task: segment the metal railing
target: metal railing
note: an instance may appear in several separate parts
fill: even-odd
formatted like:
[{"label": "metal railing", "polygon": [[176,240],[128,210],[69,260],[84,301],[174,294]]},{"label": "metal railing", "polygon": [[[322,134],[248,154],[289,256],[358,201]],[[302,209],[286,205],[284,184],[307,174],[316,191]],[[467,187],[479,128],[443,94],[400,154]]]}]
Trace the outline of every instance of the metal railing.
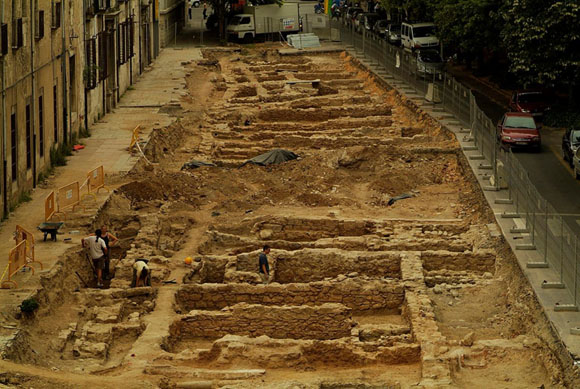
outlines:
[{"label": "metal railing", "polygon": [[366,57],[371,63],[383,69],[396,80],[405,81],[419,96],[424,96],[434,103],[439,103],[456,117],[463,126],[467,127],[465,140],[471,141],[475,145],[464,148],[477,152],[468,156],[473,160],[481,160],[480,169],[489,169],[490,186],[483,189],[498,191],[506,188],[507,198],[495,200],[497,203],[512,204],[515,211],[505,212],[501,217],[514,218],[515,227],[510,231],[523,234],[515,238],[523,241],[515,246],[519,250],[537,250],[541,257],[541,261],[528,263],[529,268],[550,268],[541,287],[565,289],[569,292],[569,302],[560,303],[553,309],[560,310],[577,310],[577,299],[580,294],[580,278],[578,270],[578,248],[579,242],[577,225],[565,215],[559,214],[553,206],[541,195],[530,179],[528,173],[511,150],[506,152],[501,148],[495,124],[477,104],[471,89],[456,80],[454,76],[444,71],[422,72],[418,71],[416,56],[411,51],[391,45],[382,38],[364,28],[357,32],[352,24],[346,24],[344,20],[339,24],[341,41]]}]

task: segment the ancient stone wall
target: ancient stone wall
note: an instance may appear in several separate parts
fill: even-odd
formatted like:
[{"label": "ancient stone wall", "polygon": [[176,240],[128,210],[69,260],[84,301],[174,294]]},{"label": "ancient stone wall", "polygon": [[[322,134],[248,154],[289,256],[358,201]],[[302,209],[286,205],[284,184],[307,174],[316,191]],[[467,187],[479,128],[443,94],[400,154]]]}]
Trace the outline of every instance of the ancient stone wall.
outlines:
[{"label": "ancient stone wall", "polygon": [[[394,278],[400,278],[400,264],[399,255],[395,253],[374,253],[350,251],[331,251],[319,249],[305,249],[294,251],[273,250],[269,257],[271,268],[275,268],[275,276],[274,281],[282,283],[310,282],[321,281],[329,277],[335,277],[341,274],[347,274],[355,272],[360,276],[364,275],[377,278],[387,277]],[[237,271],[245,271],[256,272],[258,267],[258,258],[259,252],[237,255]]]},{"label": "ancient stone wall", "polygon": [[494,272],[496,255],[492,250],[479,250],[475,252],[462,252],[464,253],[441,251],[426,251],[421,253],[421,258],[425,270],[429,271],[442,269],[462,271],[466,270],[480,272]]},{"label": "ancient stone wall", "polygon": [[387,280],[362,281],[348,278],[339,282],[317,282],[306,284],[290,284],[282,285],[278,284],[262,285],[238,284],[191,284],[183,285],[177,292],[176,301],[183,311],[188,311],[196,309],[219,309],[242,302],[246,302],[251,304],[278,305],[291,304],[300,305],[304,304],[317,305],[325,303],[341,303],[356,311],[362,311],[376,309],[400,309],[404,299],[404,291],[402,285],[396,282]]},{"label": "ancient stone wall", "polygon": [[318,306],[274,306],[252,305],[242,303],[219,311],[192,311],[173,323],[170,328],[170,336],[180,339],[203,337],[216,338],[231,334],[255,337],[266,335],[272,338],[283,339],[336,339],[350,336],[353,323],[351,317],[351,309],[339,304],[325,304]]},{"label": "ancient stone wall", "polygon": [[276,265],[275,281],[282,283],[322,281],[327,277],[335,277],[341,274],[346,274],[356,272],[359,276],[400,278],[400,262],[398,254],[388,253],[373,253],[351,252],[347,253],[331,252],[327,250],[301,250],[294,255],[288,256],[284,254],[277,256]]},{"label": "ancient stone wall", "polygon": [[387,116],[391,116],[391,108],[388,106],[374,106],[365,108],[357,107],[346,107],[327,109],[320,109],[315,111],[314,109],[295,109],[291,110],[284,108],[275,108],[264,110],[257,117],[263,121],[279,122],[296,121],[304,121],[308,122],[317,121],[322,121],[346,117],[350,117]]},{"label": "ancient stone wall", "polygon": [[305,219],[283,218],[277,218],[277,219],[258,222],[253,226],[252,231],[259,235],[263,239],[283,239],[293,241],[308,241],[327,237],[348,236],[358,236],[368,234],[373,230],[374,226],[372,222],[363,220],[335,219]]}]

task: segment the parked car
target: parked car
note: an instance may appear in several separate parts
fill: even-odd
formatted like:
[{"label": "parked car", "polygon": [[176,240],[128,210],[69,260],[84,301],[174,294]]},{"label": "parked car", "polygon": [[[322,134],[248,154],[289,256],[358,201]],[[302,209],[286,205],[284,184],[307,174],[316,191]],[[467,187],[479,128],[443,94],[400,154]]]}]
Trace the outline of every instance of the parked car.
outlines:
[{"label": "parked car", "polygon": [[350,7],[346,12],[345,18],[347,26],[351,26],[354,22],[354,20],[357,14],[364,12],[363,8],[357,7]]},{"label": "parked car", "polygon": [[439,40],[436,34],[436,26],[432,23],[402,23],[401,28],[401,42],[403,47],[414,50],[414,49],[429,48],[435,48],[439,46]]},{"label": "parked car", "polygon": [[577,151],[580,147],[580,128],[572,128],[567,129],[562,139],[562,145],[563,159],[569,162],[570,166],[574,168],[574,161],[573,159]]},{"label": "parked car", "polygon": [[574,172],[575,176],[576,179],[580,179],[580,149],[577,149],[575,153],[573,159]]},{"label": "parked car", "polygon": [[549,100],[544,92],[539,90],[521,90],[513,92],[510,104],[510,109],[515,112],[524,112],[531,113],[535,118],[542,118],[545,112],[550,109]]},{"label": "parked car", "polygon": [[387,27],[386,34],[386,38],[388,42],[397,46],[401,46],[401,25],[399,24],[389,24]]},{"label": "parked car", "polygon": [[372,29],[376,21],[379,17],[379,15],[375,13],[367,13],[363,15],[363,17],[362,24],[367,31],[372,31]]},{"label": "parked car", "polygon": [[357,14],[353,21],[354,25],[354,29],[355,31],[361,33],[364,27],[364,18],[367,13],[362,12]]},{"label": "parked car", "polygon": [[386,32],[388,24],[388,20],[380,20],[376,21],[373,27],[373,32],[383,38],[387,37],[386,36]]},{"label": "parked car", "polygon": [[443,72],[444,63],[438,51],[433,49],[422,49],[417,51],[417,74],[424,77]]},{"label": "parked car", "polygon": [[533,116],[529,113],[509,112],[504,114],[497,126],[497,139],[503,149],[516,148],[532,148],[538,151],[541,149],[541,136],[539,131],[539,127],[536,123]]}]

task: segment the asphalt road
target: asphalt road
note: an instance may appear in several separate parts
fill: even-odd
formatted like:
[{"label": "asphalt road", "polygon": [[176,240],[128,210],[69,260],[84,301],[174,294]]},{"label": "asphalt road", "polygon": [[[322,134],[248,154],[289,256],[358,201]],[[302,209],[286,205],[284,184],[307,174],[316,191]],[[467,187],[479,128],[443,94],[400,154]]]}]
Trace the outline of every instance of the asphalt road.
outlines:
[{"label": "asphalt road", "polygon": [[[562,159],[561,143],[564,130],[558,130],[550,128],[541,129],[542,137],[542,152],[517,151],[513,153],[528,173],[530,180],[539,192],[554,208],[557,212],[563,215],[566,223],[580,236],[580,181],[575,179],[573,171],[568,164]],[[478,92],[474,91],[478,106],[496,123],[508,108]]]}]

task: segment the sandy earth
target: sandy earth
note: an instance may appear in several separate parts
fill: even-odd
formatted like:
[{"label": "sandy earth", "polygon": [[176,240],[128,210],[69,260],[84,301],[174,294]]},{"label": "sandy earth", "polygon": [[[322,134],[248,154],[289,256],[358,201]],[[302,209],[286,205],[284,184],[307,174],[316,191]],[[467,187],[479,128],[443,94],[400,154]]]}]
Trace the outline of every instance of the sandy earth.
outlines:
[{"label": "sandy earth", "polygon": [[[65,269],[47,278],[37,297],[48,303],[33,317],[21,319],[22,335],[0,363],[0,383],[12,387],[111,387],[348,388],[425,387],[502,388],[573,387],[577,372],[564,367],[567,359],[504,240],[493,236],[493,220],[455,139],[393,91],[380,84],[344,54],[281,56],[273,48],[204,51],[205,60],[189,65],[186,96],[176,111],[177,123],[153,133],[145,152],[151,163],[141,160],[99,212],[94,224],[107,223],[122,240],[109,290],[86,289],[73,272],[88,280],[92,279],[79,249],[71,249],[61,265]],[[288,149],[300,156],[297,160],[271,166],[241,165],[248,159],[276,148]],[[133,260],[148,257],[153,273],[153,287],[129,289]],[[272,246],[273,284],[259,285],[256,258],[263,243]],[[327,332],[338,333],[342,325],[331,320],[346,311],[351,328],[339,337],[326,337]],[[217,166],[180,170],[183,164],[192,160],[211,162]],[[317,314],[304,313],[300,306],[321,307]],[[412,195],[389,206],[389,199],[402,194]],[[188,255],[195,259],[192,265],[183,264]],[[227,321],[235,324],[222,335]],[[326,312],[320,304],[333,304]],[[287,316],[271,317],[269,311]]]}]

